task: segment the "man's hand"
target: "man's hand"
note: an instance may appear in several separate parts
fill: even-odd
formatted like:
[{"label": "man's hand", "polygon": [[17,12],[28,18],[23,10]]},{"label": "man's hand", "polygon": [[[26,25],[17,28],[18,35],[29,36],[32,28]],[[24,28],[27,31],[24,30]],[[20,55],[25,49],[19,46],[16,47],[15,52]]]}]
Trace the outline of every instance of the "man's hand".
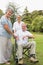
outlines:
[{"label": "man's hand", "polygon": [[28,37],[29,36],[24,36],[23,39]]},{"label": "man's hand", "polygon": [[28,37],[29,38],[35,39],[34,38],[33,34],[32,36],[27,36],[27,35],[23,37],[23,39]]}]

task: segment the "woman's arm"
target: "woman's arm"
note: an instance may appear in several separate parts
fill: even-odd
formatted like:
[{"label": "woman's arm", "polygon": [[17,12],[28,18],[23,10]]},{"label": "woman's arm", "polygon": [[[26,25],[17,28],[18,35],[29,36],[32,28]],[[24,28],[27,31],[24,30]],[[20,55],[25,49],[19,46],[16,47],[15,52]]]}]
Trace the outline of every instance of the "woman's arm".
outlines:
[{"label": "woman's arm", "polygon": [[14,37],[14,35],[12,31],[10,29],[7,24],[4,24],[4,29],[10,34]]}]

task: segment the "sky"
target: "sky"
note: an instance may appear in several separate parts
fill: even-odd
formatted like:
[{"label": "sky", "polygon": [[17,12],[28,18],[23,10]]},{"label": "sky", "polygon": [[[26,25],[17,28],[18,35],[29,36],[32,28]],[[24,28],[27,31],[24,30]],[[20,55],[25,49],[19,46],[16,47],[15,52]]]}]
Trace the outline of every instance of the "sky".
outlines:
[{"label": "sky", "polygon": [[43,10],[43,0],[0,0],[0,9],[4,10],[3,11],[4,13],[9,2],[13,2],[16,6],[18,8],[19,7],[18,11],[19,13],[23,13],[23,12],[26,7],[26,5],[30,13],[31,12],[35,10]]}]

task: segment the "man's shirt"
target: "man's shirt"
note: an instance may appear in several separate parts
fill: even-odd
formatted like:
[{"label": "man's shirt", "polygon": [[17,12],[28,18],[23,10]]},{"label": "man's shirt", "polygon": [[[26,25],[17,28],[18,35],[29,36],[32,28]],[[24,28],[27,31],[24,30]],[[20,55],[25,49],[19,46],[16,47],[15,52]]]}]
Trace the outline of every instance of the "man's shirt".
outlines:
[{"label": "man's shirt", "polygon": [[18,38],[17,43],[25,43],[23,44],[28,43],[28,37],[26,37],[23,39],[24,36],[29,36],[29,37],[33,35],[28,31],[24,31],[20,30],[16,32],[15,35],[18,36],[19,40]]}]

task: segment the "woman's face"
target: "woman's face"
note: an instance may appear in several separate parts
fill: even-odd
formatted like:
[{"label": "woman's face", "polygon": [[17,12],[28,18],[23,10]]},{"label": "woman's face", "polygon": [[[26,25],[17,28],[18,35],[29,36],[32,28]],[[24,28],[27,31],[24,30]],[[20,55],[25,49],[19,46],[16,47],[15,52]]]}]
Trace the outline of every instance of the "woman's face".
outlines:
[{"label": "woman's face", "polygon": [[19,22],[21,21],[21,16],[17,16],[18,23]]},{"label": "woman's face", "polygon": [[11,9],[10,8],[7,12],[7,17],[11,17],[11,16],[13,13]]}]

